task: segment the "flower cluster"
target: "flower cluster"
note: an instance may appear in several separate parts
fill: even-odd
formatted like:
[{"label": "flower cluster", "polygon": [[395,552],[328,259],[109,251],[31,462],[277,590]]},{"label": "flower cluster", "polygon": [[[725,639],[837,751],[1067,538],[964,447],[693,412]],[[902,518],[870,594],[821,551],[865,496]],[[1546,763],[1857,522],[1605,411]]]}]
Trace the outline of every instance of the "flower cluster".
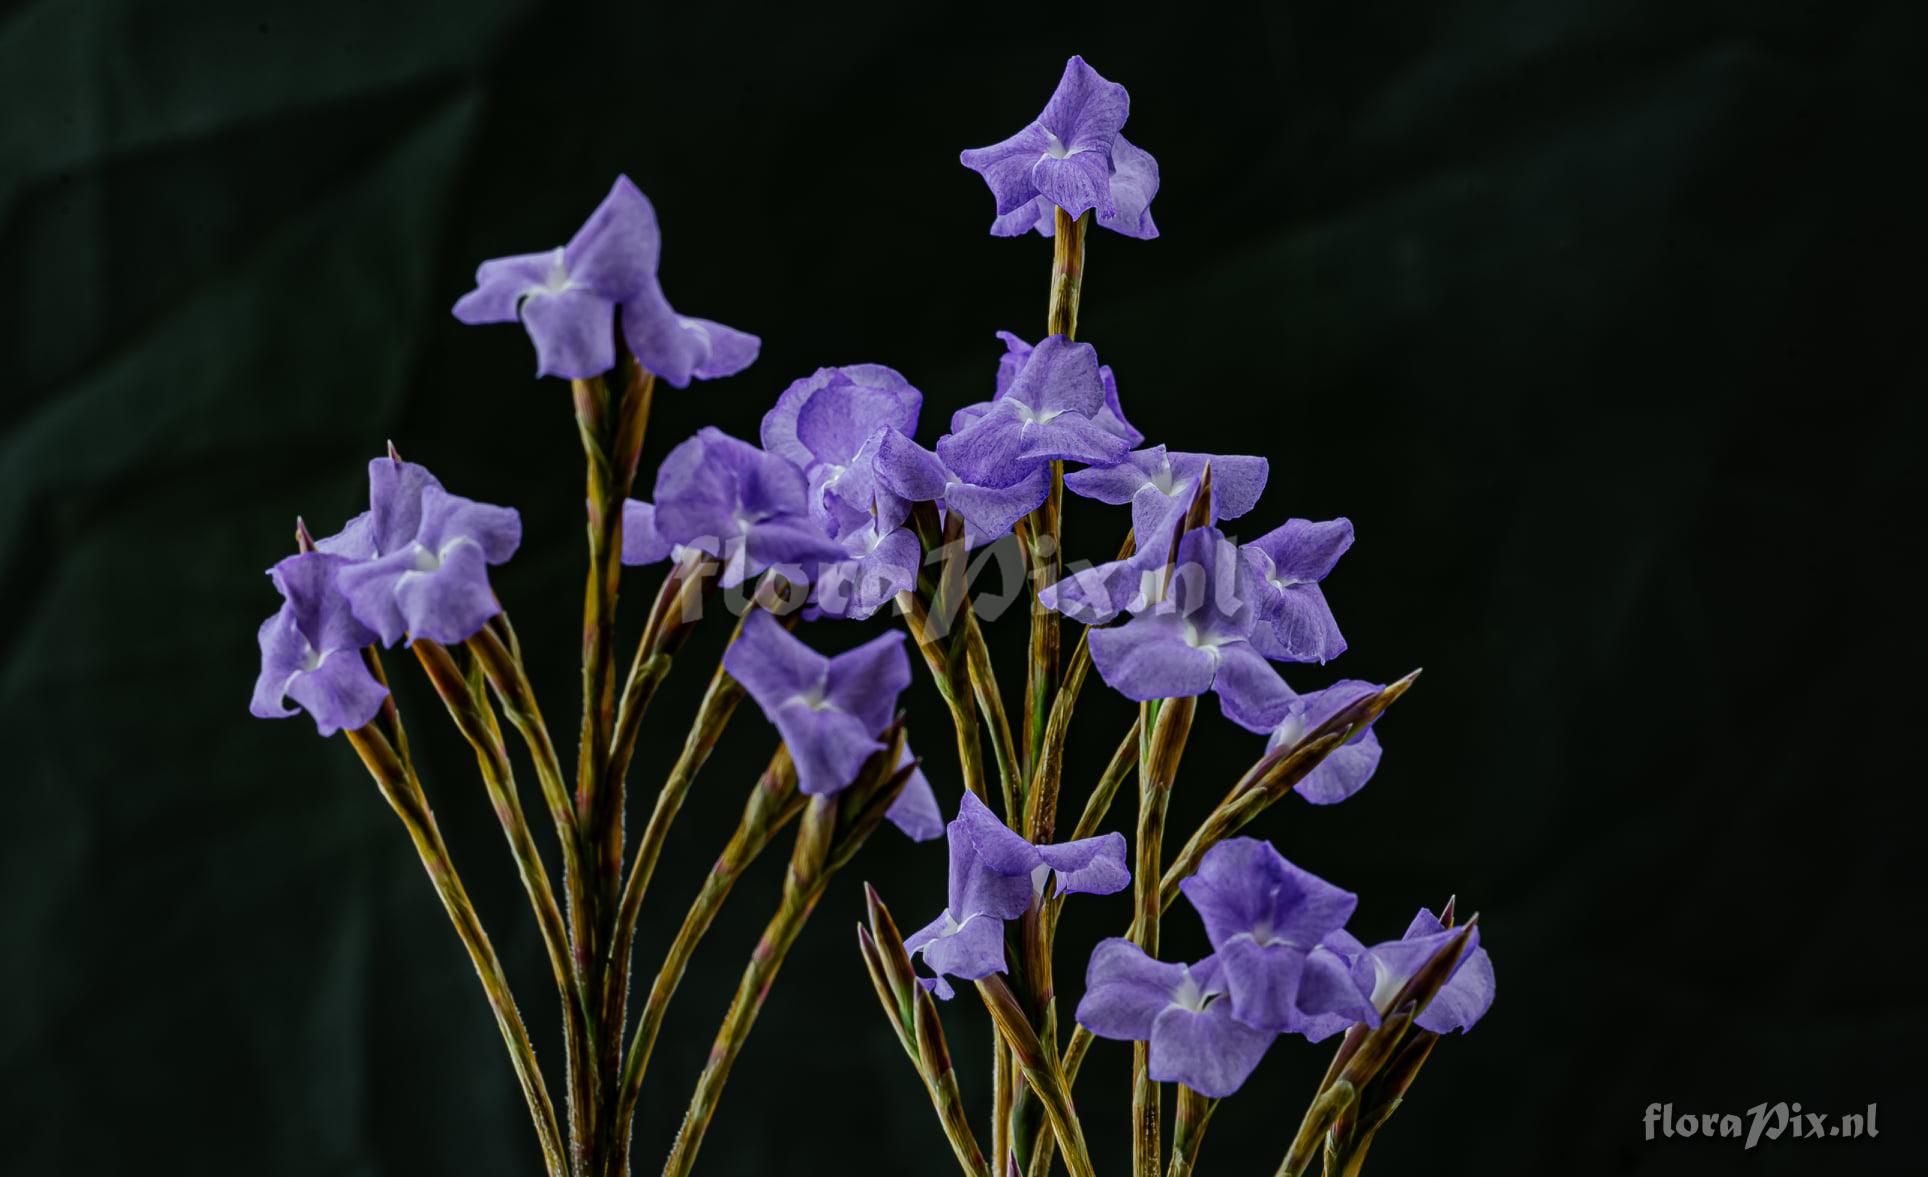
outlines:
[{"label": "flower cluster", "polygon": [[323,735],[362,727],[374,718],[388,692],[364,663],[361,650],[374,645],[392,646],[405,637],[455,645],[468,639],[501,610],[488,581],[488,567],[506,562],[520,545],[521,531],[518,512],[449,494],[429,471],[392,455],[369,462],[369,507],[336,534],[312,543],[312,549],[277,563],[269,574],[284,604],[259,630],[262,665],[250,710],[259,717],[291,717],[290,700],[309,713]]},{"label": "flower cluster", "polygon": [[[1191,965],[1156,961],[1128,939],[1108,939],[1093,952],[1076,1018],[1080,1024],[1102,1037],[1148,1041],[1151,1079],[1183,1083],[1203,1095],[1220,1098],[1237,1091],[1279,1034],[1296,1032],[1315,1042],[1358,1022],[1376,1027],[1385,1003],[1455,934],[1424,909],[1401,940],[1366,948],[1344,930],[1357,897],[1289,863],[1268,843],[1242,837],[1221,843],[1205,855],[1197,872],[1180,887],[1203,921],[1214,952]],[[1473,946],[1459,959],[1450,978],[1417,1019],[1419,1025],[1434,1032],[1470,1028],[1492,1003],[1494,977],[1485,950]]]}]

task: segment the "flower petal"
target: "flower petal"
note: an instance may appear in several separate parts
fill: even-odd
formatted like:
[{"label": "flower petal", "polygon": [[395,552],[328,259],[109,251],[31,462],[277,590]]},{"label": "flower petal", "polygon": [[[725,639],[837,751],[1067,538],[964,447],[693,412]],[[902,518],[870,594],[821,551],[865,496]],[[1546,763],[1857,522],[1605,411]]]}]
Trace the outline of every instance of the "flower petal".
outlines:
[{"label": "flower petal", "polygon": [[1161,962],[1150,957],[1141,947],[1124,938],[1111,938],[1100,942],[1093,950],[1087,966],[1085,991],[1075,1011],[1075,1020],[1098,1037],[1137,1041],[1149,1040],[1156,1018],[1173,1003],[1173,995],[1186,980],[1186,969],[1182,964]]},{"label": "flower petal", "polygon": [[1181,1082],[1202,1095],[1219,1099],[1235,1093],[1249,1077],[1277,1035],[1242,1024],[1231,1016],[1229,1000],[1220,998],[1198,1013],[1175,1006],[1167,1008],[1155,1021],[1150,1039],[1148,1074],[1156,1082]]},{"label": "flower petal", "polygon": [[613,300],[591,289],[578,287],[555,292],[544,289],[530,293],[521,303],[521,317],[538,353],[537,375],[567,378],[587,378],[597,376],[615,367]]}]

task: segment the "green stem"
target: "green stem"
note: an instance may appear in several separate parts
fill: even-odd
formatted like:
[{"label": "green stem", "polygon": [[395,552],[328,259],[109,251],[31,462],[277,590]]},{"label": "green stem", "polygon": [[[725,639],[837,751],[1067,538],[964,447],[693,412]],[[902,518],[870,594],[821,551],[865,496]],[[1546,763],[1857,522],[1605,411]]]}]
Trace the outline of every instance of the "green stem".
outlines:
[{"label": "green stem", "polygon": [[384,796],[403,823],[482,984],[527,1103],[550,1177],[567,1177],[571,1171],[557,1119],[529,1039],[500,962],[464,888],[418,780],[401,761],[395,749],[374,725],[345,733]]},{"label": "green stem", "polygon": [[1188,1177],[1192,1173],[1205,1130],[1219,1101],[1199,1094],[1182,1084],[1179,1088],[1173,1126],[1172,1151],[1167,1177]]}]

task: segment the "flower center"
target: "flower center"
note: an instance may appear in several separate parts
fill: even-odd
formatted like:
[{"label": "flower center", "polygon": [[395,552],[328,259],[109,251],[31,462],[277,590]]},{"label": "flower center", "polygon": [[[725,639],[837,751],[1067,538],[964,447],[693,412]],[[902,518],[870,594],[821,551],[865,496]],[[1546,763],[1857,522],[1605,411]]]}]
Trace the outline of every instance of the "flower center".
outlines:
[{"label": "flower center", "polygon": [[1058,159],[1064,159],[1081,152],[1083,148],[1071,148],[1064,144],[1050,129],[1039,126],[1047,138],[1047,143],[1044,154],[1049,158]]},{"label": "flower center", "polygon": [[1173,1004],[1192,1012],[1202,1012],[1208,1003],[1209,997],[1187,970],[1177,988],[1173,991],[1171,999]]},{"label": "flower center", "polygon": [[552,295],[559,294],[572,288],[573,284],[564,261],[564,249],[558,246],[552,257],[550,269],[541,291]]}]

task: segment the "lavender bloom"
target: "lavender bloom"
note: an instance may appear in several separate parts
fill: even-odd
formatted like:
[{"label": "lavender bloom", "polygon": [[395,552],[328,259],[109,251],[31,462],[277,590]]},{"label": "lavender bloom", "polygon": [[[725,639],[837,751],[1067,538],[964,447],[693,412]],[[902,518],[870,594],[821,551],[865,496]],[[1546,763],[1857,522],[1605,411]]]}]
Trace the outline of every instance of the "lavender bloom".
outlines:
[{"label": "lavender bloom", "polygon": [[[1383,752],[1371,723],[1327,754],[1320,764],[1298,782],[1294,789],[1309,802],[1322,805],[1337,803],[1352,795],[1370,779],[1378,767]],[[1355,680],[1342,680],[1325,689],[1294,697],[1268,739],[1267,749],[1292,748],[1342,710],[1383,690],[1383,685]]]},{"label": "lavender bloom", "polygon": [[988,487],[1010,487],[1034,475],[1035,471],[1055,459],[1109,466],[1125,457],[1127,442],[1099,427],[1092,418],[1106,402],[1095,351],[1089,344],[1072,343],[1060,334],[1046,339],[1033,350],[1000,397],[962,426],[954,421],[955,432],[939,440],[936,452],[946,465],[966,481]]},{"label": "lavender bloom", "polygon": [[[1080,470],[1065,476],[1065,488],[1079,495],[1113,504],[1131,503],[1136,549],[1131,557],[1072,573],[1045,589],[1041,599],[1044,606],[1088,624],[1103,624],[1126,610],[1142,610],[1159,584],[1170,555],[1172,535],[1188,509],[1208,463],[1213,473],[1208,523],[1241,517],[1255,506],[1267,480],[1269,465],[1263,457],[1172,452],[1157,446],[1132,453],[1115,466]],[[1262,651],[1270,648],[1270,635],[1261,635]]]},{"label": "lavender bloom", "polygon": [[[1344,930],[1328,935],[1322,947],[1346,962],[1356,982],[1377,1010],[1384,1010],[1401,988],[1457,931],[1446,927],[1431,911],[1422,907],[1401,938],[1367,948]],[[1479,930],[1475,927],[1452,975],[1414,1021],[1423,1029],[1441,1034],[1456,1030],[1469,1030],[1491,1006],[1495,995],[1494,973],[1488,953],[1478,945]],[[1349,1027],[1355,1019],[1340,1012],[1310,1017],[1299,1030],[1314,1042]]]},{"label": "lavender bloom", "polygon": [[1219,1098],[1233,1094],[1249,1076],[1277,1034],[1242,1023],[1233,1016],[1218,958],[1212,955],[1190,966],[1156,961],[1128,939],[1112,938],[1098,944],[1087,967],[1086,990],[1074,1014],[1078,1023],[1100,1037],[1149,1043],[1148,1074],[1156,1082],[1179,1082],[1205,1096]]},{"label": "lavender bloom", "polygon": [[[840,561],[846,554],[808,514],[805,475],[792,463],[708,426],[670,452],[659,467],[654,492],[655,499],[646,512],[625,506],[625,561],[642,563],[642,557],[666,555],[674,547],[692,548],[716,557],[723,565],[719,584],[729,588],[773,566],[785,565],[808,569],[823,561]],[[630,561],[627,542],[632,519],[643,549]]]},{"label": "lavender bloom", "polygon": [[[1123,415],[1113,369],[1108,365],[1099,365],[1099,376],[1104,392],[1104,403],[1091,416],[1092,421],[1105,431],[1124,440],[1129,447],[1143,443],[1144,435],[1129,423]],[[1006,344],[1006,354],[1000,358],[995,380],[995,399],[1002,398],[1034,351],[1034,346],[1009,331],[997,331],[996,336]]]},{"label": "lavender bloom", "polygon": [[758,610],[745,619],[741,635],[724,653],[724,668],[754,699],[788,746],[797,769],[799,791],[811,796],[833,794],[850,785],[868,757],[885,746],[875,737],[890,725],[898,696],[909,683],[911,674],[901,632],[893,631],[845,653],[829,658],[809,648],[766,611]]},{"label": "lavender bloom", "polygon": [[673,544],[663,538],[656,526],[654,504],[631,499],[625,501],[623,507],[623,539],[621,553],[622,563],[626,565],[644,565],[656,563],[668,558],[672,553]]},{"label": "lavender bloom", "polygon": [[1319,584],[1353,542],[1353,527],[1347,518],[1321,522],[1293,519],[1242,548],[1252,570],[1254,583],[1261,594],[1260,613],[1265,629],[1256,640],[1270,659],[1322,663],[1347,649]]},{"label": "lavender bloom", "polygon": [[1148,210],[1158,185],[1157,165],[1150,155],[1123,140],[1120,132],[1129,114],[1129,97],[1123,86],[1105,80],[1076,55],[1069,60],[1058,86],[1039,118],[1011,138],[989,147],[961,152],[961,163],[983,176],[995,196],[997,219],[991,232],[1004,236],[1017,235],[1052,220],[1052,205],[1075,217],[1095,208],[1099,223],[1125,235],[1147,239],[1158,235]]},{"label": "lavender bloom", "polygon": [[1214,846],[1201,860],[1198,871],[1179,885],[1203,920],[1222,970],[1233,1017],[1249,1025],[1273,1031],[1294,1029],[1319,1014],[1333,1014],[1377,1024],[1377,1014],[1355,980],[1348,963],[1332,951],[1316,951],[1323,940],[1341,930],[1356,905],[1356,897],[1287,862],[1270,844],[1251,838],[1233,838]]},{"label": "lavender bloom", "polygon": [[456,303],[453,315],[466,324],[522,321],[538,351],[538,374],[584,379],[615,367],[614,312],[620,306],[625,341],[643,366],[679,388],[692,378],[710,379],[738,372],[755,360],[759,339],[714,322],[680,316],[669,307],[656,276],[660,253],[660,233],[652,205],[626,176],[619,176],[610,192],[566,246],[550,251],[492,259],[478,267],[476,288]]},{"label": "lavender bloom", "polygon": [[1054,872],[1059,893],[1111,894],[1130,883],[1124,836],[1118,832],[1061,844],[1034,845],[1006,827],[981,801],[967,791],[961,798],[959,815],[946,827],[950,852],[947,908],[937,919],[905,939],[905,947],[913,954],[921,952],[936,976],[924,983],[943,999],[954,995],[945,975],[973,981],[1005,970],[1002,921],[1023,915]]},{"label": "lavender bloom", "polygon": [[922,553],[918,538],[908,529],[900,526],[886,530],[881,519],[872,516],[862,525],[846,533],[840,541],[849,558],[820,566],[812,584],[810,602],[822,615],[859,620],[870,617],[899,593],[914,588]]},{"label": "lavender bloom", "polygon": [[762,421],[760,437],[765,450],[794,462],[810,480],[809,509],[833,538],[868,521],[876,506],[890,528],[903,520],[897,504],[876,502],[880,490],[873,472],[878,432],[888,427],[909,436],[915,433],[923,395],[894,370],[882,365],[865,364],[822,369],[788,386]]},{"label": "lavender bloom", "polygon": [[[931,840],[943,833],[945,824],[933,789],[920,768],[914,768],[898,796],[886,812],[887,819],[912,840],[919,842]],[[915,759],[906,743],[897,766],[900,770]]]},{"label": "lavender bloom", "polygon": [[1027,477],[1007,487],[982,486],[961,478],[937,455],[896,430],[886,429],[879,434],[874,470],[881,486],[906,502],[933,501],[958,514],[966,523],[966,544],[973,549],[1010,533],[1015,523],[1043,503],[1049,492],[1049,465],[1038,464]]},{"label": "lavender bloom", "polygon": [[1254,732],[1267,731],[1277,722],[1292,693],[1249,639],[1257,622],[1249,573],[1235,546],[1213,527],[1188,531],[1179,543],[1175,564],[1161,600],[1140,609],[1125,625],[1090,630],[1088,638],[1093,665],[1107,684],[1130,699],[1144,700],[1192,696],[1215,690],[1226,718]]},{"label": "lavender bloom", "polygon": [[[1127,141],[1121,132],[1112,142],[1112,155],[1114,170],[1110,180],[1110,193],[1116,209],[1110,214],[1100,211],[1097,216],[1098,223],[1124,235],[1140,239],[1153,239],[1159,235],[1148,208],[1159,187],[1158,165],[1151,155]],[[1048,197],[1040,196],[1013,212],[995,219],[990,232],[996,236],[1019,236],[1028,231],[1034,231],[1047,238],[1055,236],[1055,205]]]},{"label": "lavender bloom", "polygon": [[487,566],[505,563],[520,545],[520,520],[517,511],[452,495],[423,467],[391,458],[378,458],[369,463],[370,510],[352,520],[341,532],[317,543],[317,551],[347,557],[336,578],[357,619],[378,635],[383,645],[393,645],[406,634],[448,644],[465,641],[501,610],[488,581]]},{"label": "lavender bloom", "polygon": [[258,630],[262,664],[249,710],[259,718],[284,718],[297,713],[287,705],[289,699],[312,716],[321,735],[361,728],[374,719],[388,693],[363,660],[361,649],[375,641],[377,636],[357,620],[335,583],[337,572],[349,562],[342,556],[317,551],[286,558],[268,572],[284,603]]}]

